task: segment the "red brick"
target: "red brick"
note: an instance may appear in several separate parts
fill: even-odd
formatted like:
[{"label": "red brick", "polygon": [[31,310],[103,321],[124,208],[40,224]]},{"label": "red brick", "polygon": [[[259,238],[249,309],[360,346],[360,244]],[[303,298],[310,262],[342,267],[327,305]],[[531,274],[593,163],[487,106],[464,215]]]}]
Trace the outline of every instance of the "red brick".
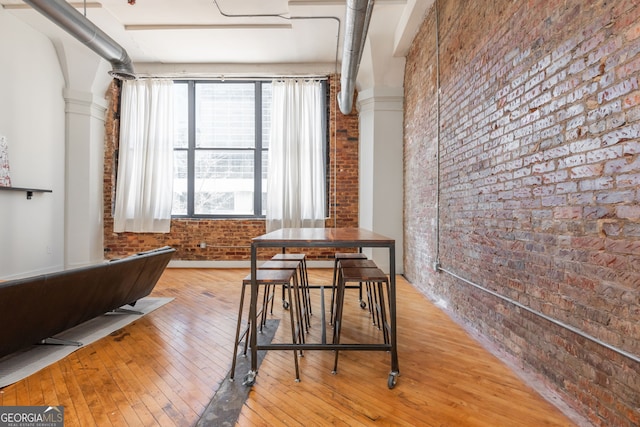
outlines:
[{"label": "red brick", "polygon": [[554,208],[554,218],[559,219],[577,219],[582,218],[583,213],[581,207],[563,207],[559,208]]},{"label": "red brick", "polygon": [[640,205],[636,204],[634,205],[624,205],[616,207],[616,215],[621,218],[632,220],[640,220]]}]

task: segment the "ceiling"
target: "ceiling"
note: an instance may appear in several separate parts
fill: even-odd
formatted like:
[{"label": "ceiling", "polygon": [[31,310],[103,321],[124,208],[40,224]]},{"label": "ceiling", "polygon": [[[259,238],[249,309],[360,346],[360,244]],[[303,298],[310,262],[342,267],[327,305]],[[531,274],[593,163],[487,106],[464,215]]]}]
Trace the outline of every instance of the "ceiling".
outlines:
[{"label": "ceiling", "polygon": [[[249,70],[254,73],[266,72],[294,74],[303,74],[340,72],[340,65],[345,24],[345,0],[102,0],[70,3],[124,48],[132,59],[137,72],[146,69],[164,70],[168,73],[189,70],[196,71],[206,69],[231,75],[235,71]],[[417,29],[433,0],[376,0],[374,7],[360,70],[373,81],[377,72],[389,74],[388,68],[393,61],[403,64],[403,58]],[[4,9],[55,40],[72,38],[68,34],[20,0],[0,0]]]}]

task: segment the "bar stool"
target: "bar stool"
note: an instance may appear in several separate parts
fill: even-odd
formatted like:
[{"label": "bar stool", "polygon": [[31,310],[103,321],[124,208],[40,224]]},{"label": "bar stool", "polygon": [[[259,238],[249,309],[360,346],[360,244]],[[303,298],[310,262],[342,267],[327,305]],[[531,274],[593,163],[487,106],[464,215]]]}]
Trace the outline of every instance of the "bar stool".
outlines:
[{"label": "bar stool", "polygon": [[307,300],[307,306],[309,315],[312,315],[311,303],[310,290],[307,267],[306,258],[306,254],[296,253],[281,253],[274,255],[271,259],[275,261],[300,261],[300,271],[299,269],[301,287],[305,296]]},{"label": "bar stool", "polygon": [[[357,282],[360,283],[367,283],[371,285],[370,289],[372,294],[371,298],[375,315],[374,323],[382,330],[384,343],[387,344],[390,342],[390,327],[387,317],[387,312],[384,294],[386,289],[387,295],[389,292],[389,279],[385,273],[378,268],[361,267],[353,267],[351,268],[342,268],[340,272],[340,279],[337,290],[333,337],[333,344],[339,344],[342,324],[342,318],[344,303],[344,291],[347,283]],[[340,351],[336,350],[333,374],[337,373],[338,355]]]},{"label": "bar stool", "polygon": [[[334,318],[334,308],[337,285],[340,281],[341,270],[344,268],[353,268],[357,267],[362,268],[378,268],[374,261],[368,259],[362,254],[346,254],[349,255],[360,255],[364,256],[359,258],[355,257],[341,258],[336,261],[336,270],[334,273],[334,285],[332,289],[330,316],[330,324],[333,324]],[[361,309],[365,309],[367,305],[362,298],[363,294],[362,283],[358,283],[358,286],[346,286],[346,288],[359,288],[359,301]],[[369,297],[369,310],[371,313],[371,302]]]},{"label": "bar stool", "polygon": [[[263,270],[293,270],[293,296],[294,300],[289,299],[292,303],[292,308],[295,312],[298,327],[297,332],[301,343],[305,343],[304,333],[308,331],[310,321],[308,313],[306,300],[299,282],[298,274],[301,270],[300,261],[269,260],[263,263],[259,268]],[[283,297],[283,307],[287,309],[286,301]],[[273,299],[271,302],[271,314],[273,309]],[[283,286],[283,295],[285,289]]]},{"label": "bar stool", "polygon": [[[334,256],[333,284],[334,291],[338,283],[338,278],[337,278],[340,261],[348,259],[367,259],[366,255],[360,252],[356,253],[345,253],[337,252]],[[359,301],[362,309],[364,309],[366,304],[362,298],[362,289],[363,288],[359,287]]]},{"label": "bar stool", "polygon": [[[296,277],[295,270],[290,269],[274,270],[269,270],[257,269],[256,274],[256,282],[258,286],[264,287],[264,291],[263,304],[260,312],[256,311],[256,322],[258,317],[265,318],[269,300],[269,293],[272,286],[281,285],[288,290],[288,295],[290,302],[292,297],[291,293],[292,283]],[[242,330],[242,318],[246,287],[251,288],[251,273],[242,280],[242,287],[234,345],[232,365],[230,375],[230,380],[233,381],[235,374],[236,361],[239,343],[244,339],[243,357],[247,355],[248,339],[253,323],[252,319],[248,319],[246,327]],[[289,310],[290,315],[292,342],[297,345],[296,323],[294,320],[293,310]],[[295,349],[293,350],[296,381],[300,381],[297,353]],[[272,291],[271,298],[274,296]],[[261,320],[261,325],[264,321],[265,320]]]}]

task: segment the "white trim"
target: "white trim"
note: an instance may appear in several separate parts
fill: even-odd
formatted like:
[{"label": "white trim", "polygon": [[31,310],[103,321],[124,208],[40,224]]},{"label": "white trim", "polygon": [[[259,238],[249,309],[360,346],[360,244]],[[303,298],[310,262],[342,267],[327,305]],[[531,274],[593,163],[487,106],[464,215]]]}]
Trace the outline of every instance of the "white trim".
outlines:
[{"label": "white trim", "polygon": [[[251,266],[249,260],[243,261],[216,261],[210,260],[204,261],[192,260],[194,261],[186,260],[171,260],[166,268],[250,268]],[[307,261],[307,268],[333,268],[334,264],[332,260],[326,261]]]}]

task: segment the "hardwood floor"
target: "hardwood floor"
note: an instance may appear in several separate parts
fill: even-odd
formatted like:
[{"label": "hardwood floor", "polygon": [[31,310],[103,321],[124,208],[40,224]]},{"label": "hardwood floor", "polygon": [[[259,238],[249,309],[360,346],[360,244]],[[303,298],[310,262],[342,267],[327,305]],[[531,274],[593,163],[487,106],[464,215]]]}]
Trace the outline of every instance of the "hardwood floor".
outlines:
[{"label": "hardwood floor", "polygon": [[[463,330],[408,284],[402,277],[398,277],[398,338],[401,375],[394,390],[386,388],[390,366],[389,355],[384,352],[340,352],[338,375],[331,375],[334,353],[325,351],[308,351],[300,358],[301,382],[295,382],[291,351],[269,351],[238,420],[238,426],[321,426],[325,425],[348,426],[574,426],[572,422],[466,334]],[[80,349],[61,361],[17,383],[0,390],[0,405],[64,405],[66,426],[194,426],[230,369],[241,281],[249,269],[166,269],[152,295],[175,297],[173,301],[98,342]],[[347,290],[348,303],[345,309],[343,341],[358,339],[353,331],[370,339],[380,339],[380,332],[372,326],[366,312],[358,307],[356,290]],[[311,339],[318,339],[320,331],[320,291],[314,288]],[[311,283],[326,284],[331,281],[331,270],[310,269]],[[290,331],[283,319],[274,340],[284,340]],[[281,304],[275,303],[274,317],[285,318]],[[240,380],[245,373],[236,372],[236,378]],[[325,290],[327,306],[330,296]]]}]

